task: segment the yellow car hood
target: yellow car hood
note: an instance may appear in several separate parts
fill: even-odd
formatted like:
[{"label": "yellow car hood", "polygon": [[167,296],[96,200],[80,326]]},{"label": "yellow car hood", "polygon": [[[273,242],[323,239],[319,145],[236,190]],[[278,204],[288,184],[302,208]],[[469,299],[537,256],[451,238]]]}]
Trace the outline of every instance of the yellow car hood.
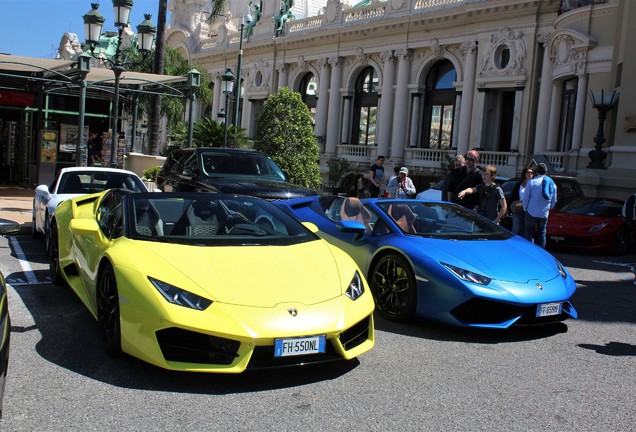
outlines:
[{"label": "yellow car hood", "polygon": [[177,281],[183,277],[165,280],[170,273],[169,268],[180,273],[206,292],[208,297],[217,302],[237,305],[270,308],[282,303],[294,302],[299,304],[310,305],[326,301],[341,295],[353,278],[355,268],[353,263],[345,264],[347,274],[343,273],[332,248],[322,241],[314,241],[290,246],[223,246],[217,247],[184,245],[150,242],[137,242],[137,246],[145,248],[149,256],[155,255],[147,275],[174,284],[183,289],[190,290],[188,286],[180,285]]}]

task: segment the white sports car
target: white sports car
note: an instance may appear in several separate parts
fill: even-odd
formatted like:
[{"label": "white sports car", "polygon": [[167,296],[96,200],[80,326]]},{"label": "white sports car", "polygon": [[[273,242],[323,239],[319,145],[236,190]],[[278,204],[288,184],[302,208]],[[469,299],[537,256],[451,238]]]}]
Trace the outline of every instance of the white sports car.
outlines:
[{"label": "white sports car", "polygon": [[141,179],[133,172],[114,168],[94,167],[70,167],[60,170],[51,185],[39,185],[35,190],[32,219],[32,232],[34,237],[45,236],[45,247],[48,253],[49,247],[49,229],[51,216],[57,207],[65,200],[82,195],[100,192],[106,189],[122,188],[137,192],[144,192],[148,191]]}]

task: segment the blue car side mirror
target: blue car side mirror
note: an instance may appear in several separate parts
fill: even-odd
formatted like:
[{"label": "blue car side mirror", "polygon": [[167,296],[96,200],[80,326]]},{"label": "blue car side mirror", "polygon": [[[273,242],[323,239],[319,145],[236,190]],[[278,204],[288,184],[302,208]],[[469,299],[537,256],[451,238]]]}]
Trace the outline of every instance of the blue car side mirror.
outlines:
[{"label": "blue car side mirror", "polygon": [[366,229],[365,225],[363,223],[356,221],[342,220],[336,223],[337,229],[343,232],[360,233],[364,233]]}]

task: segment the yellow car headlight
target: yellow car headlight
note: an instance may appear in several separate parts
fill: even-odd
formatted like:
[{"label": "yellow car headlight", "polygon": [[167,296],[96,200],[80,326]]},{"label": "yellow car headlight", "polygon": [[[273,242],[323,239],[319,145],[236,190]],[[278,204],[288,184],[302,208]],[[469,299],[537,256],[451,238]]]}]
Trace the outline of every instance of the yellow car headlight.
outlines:
[{"label": "yellow car headlight", "polygon": [[212,300],[210,300],[185,290],[179,288],[167,283],[158,280],[148,276],[149,280],[153,285],[162,295],[167,301],[173,304],[199,310],[204,310],[212,304]]},{"label": "yellow car headlight", "polygon": [[356,271],[345,293],[350,299],[355,301],[358,298],[364,293],[364,285],[362,281],[361,277],[357,271]]}]

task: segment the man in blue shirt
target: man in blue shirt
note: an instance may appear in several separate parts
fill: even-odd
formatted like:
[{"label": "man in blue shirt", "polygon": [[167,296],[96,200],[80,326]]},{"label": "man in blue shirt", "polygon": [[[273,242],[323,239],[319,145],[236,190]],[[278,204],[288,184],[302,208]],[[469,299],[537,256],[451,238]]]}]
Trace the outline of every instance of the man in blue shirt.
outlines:
[{"label": "man in blue shirt", "polygon": [[547,174],[548,170],[546,164],[541,163],[536,167],[537,176],[528,182],[525,189],[522,200],[523,206],[525,212],[525,232],[524,236],[528,241],[532,241],[540,247],[545,248],[546,242],[546,227],[549,213],[555,206],[557,199],[557,190],[554,181]]}]

